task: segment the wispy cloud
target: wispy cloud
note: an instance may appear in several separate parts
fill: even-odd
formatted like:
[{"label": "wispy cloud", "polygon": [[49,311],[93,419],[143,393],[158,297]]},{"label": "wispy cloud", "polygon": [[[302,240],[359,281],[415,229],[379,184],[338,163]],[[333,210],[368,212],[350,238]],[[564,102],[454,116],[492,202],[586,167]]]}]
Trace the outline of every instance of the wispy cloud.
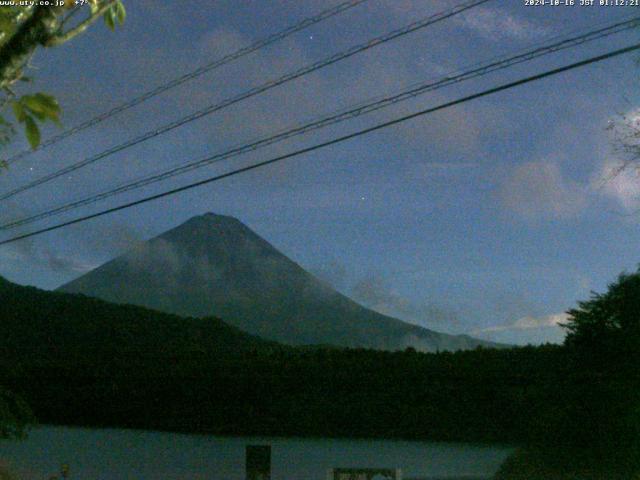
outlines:
[{"label": "wispy cloud", "polygon": [[566,323],[568,319],[568,315],[564,312],[540,317],[525,316],[512,323],[508,324],[488,327],[479,330],[475,333],[498,332],[512,330],[527,330],[551,327],[559,327]]},{"label": "wispy cloud", "polygon": [[627,212],[637,212],[640,208],[640,164],[638,160],[640,156],[640,137],[638,133],[640,129],[640,108],[633,108],[609,119],[607,129],[609,133],[610,154],[602,156],[599,167],[597,165],[592,178],[591,189],[595,195],[599,195],[612,200]]},{"label": "wispy cloud", "polygon": [[528,316],[522,317],[511,323],[500,325],[491,326],[477,330],[471,333],[476,337],[504,343],[525,345],[529,344],[562,343],[566,335],[566,330],[560,326],[567,321],[567,315],[564,313],[559,313],[538,317]]},{"label": "wispy cloud", "polygon": [[33,243],[24,240],[7,246],[0,252],[0,258],[4,258],[16,262],[34,264],[39,265],[50,270],[55,273],[70,274],[84,273],[98,266],[95,264],[89,263],[64,256],[58,254],[49,248],[41,246],[35,247]]},{"label": "wispy cloud", "polygon": [[543,161],[539,162],[529,162],[516,166],[504,177],[499,189],[500,199],[504,207],[519,215],[528,219],[549,218],[566,218],[574,216],[582,212],[588,201],[588,186],[584,186],[572,179],[564,176],[558,165],[552,162]]},{"label": "wispy cloud", "polygon": [[[75,275],[89,271],[100,265],[105,259],[117,255],[135,245],[141,238],[137,231],[124,224],[101,223],[78,225],[72,228],[75,237],[78,241],[74,249],[55,247],[45,239],[35,238],[24,239],[0,247],[0,261],[5,260],[17,264],[26,265],[37,268],[43,268],[57,274],[68,275]],[[10,202],[0,213],[0,224],[20,218],[30,212]],[[28,231],[20,228],[14,233],[24,233]]]},{"label": "wispy cloud", "polygon": [[549,34],[549,29],[526,19],[515,16],[504,11],[504,9],[484,8],[477,8],[464,15],[459,17],[458,22],[466,28],[472,30],[487,39],[497,41],[502,41],[506,39],[523,41]]},{"label": "wispy cloud", "polygon": [[360,279],[351,290],[351,297],[366,306],[380,313],[402,319],[420,325],[449,331],[460,326],[460,322],[456,313],[429,302],[415,302],[397,293],[390,288],[381,276],[373,274]]},{"label": "wispy cloud", "polygon": [[379,313],[400,319],[429,328],[434,328],[452,333],[460,330],[461,324],[457,312],[428,300],[423,301],[410,299],[396,291],[382,275],[374,273],[358,276],[351,276],[346,267],[337,261],[330,261],[325,264],[312,269],[314,275],[332,287],[361,304]]},{"label": "wispy cloud", "polygon": [[611,160],[607,160],[603,165],[594,180],[594,188],[602,194],[615,201],[625,210],[629,212],[640,210],[640,168],[636,165],[627,165]]}]

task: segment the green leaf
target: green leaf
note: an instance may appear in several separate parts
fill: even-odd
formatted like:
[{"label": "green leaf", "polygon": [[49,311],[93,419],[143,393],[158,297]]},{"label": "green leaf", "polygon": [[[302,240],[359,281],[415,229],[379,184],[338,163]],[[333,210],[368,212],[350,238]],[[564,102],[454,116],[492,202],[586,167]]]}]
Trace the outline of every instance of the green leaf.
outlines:
[{"label": "green leaf", "polygon": [[32,149],[35,149],[40,143],[40,131],[34,119],[29,116],[25,116],[25,131],[27,139]]},{"label": "green leaf", "polygon": [[116,16],[119,24],[122,25],[124,22],[126,18],[126,10],[124,5],[122,1],[118,0],[116,4],[115,5]]},{"label": "green leaf", "polygon": [[98,2],[96,1],[89,0],[91,14],[93,14],[97,12],[100,6]]},{"label": "green leaf", "polygon": [[126,17],[126,10],[121,0],[117,0],[111,7],[107,9],[103,15],[104,20],[109,29],[115,30],[117,24],[121,26],[124,22]]},{"label": "green leaf", "polygon": [[13,124],[7,121],[4,116],[0,115],[0,147],[9,144],[12,138],[15,133],[15,130]]},{"label": "green leaf", "polygon": [[114,31],[115,29],[115,17],[114,8],[112,7],[105,11],[105,12],[103,16],[104,18],[105,23],[110,30]]},{"label": "green leaf", "polygon": [[26,107],[32,111],[41,111],[42,106],[40,105],[40,101],[33,95],[23,95],[25,96],[21,97],[20,102]]},{"label": "green leaf", "polygon": [[44,122],[48,119],[47,118],[46,114],[40,111],[36,111],[29,109],[29,114],[35,117],[38,121],[43,122]]},{"label": "green leaf", "polygon": [[1,161],[0,159],[0,170],[4,170],[2,169],[8,170],[9,166],[6,160],[2,159]]},{"label": "green leaf", "polygon": [[26,115],[24,108],[21,102],[19,101],[12,101],[11,103],[14,113],[15,116],[19,123],[20,122],[24,122]]},{"label": "green leaf", "polygon": [[61,127],[59,116],[61,112],[61,108],[55,97],[47,94],[41,93],[36,93],[35,96],[40,102],[43,107],[47,117],[57,125]]},{"label": "green leaf", "polygon": [[60,110],[60,106],[54,96],[40,92],[33,95],[41,104],[49,109],[54,111],[59,114]]},{"label": "green leaf", "polygon": [[26,95],[21,98],[21,103],[40,120],[43,121],[47,119],[50,119],[55,122],[59,121],[60,106],[53,96],[42,93],[38,93],[34,95]]}]

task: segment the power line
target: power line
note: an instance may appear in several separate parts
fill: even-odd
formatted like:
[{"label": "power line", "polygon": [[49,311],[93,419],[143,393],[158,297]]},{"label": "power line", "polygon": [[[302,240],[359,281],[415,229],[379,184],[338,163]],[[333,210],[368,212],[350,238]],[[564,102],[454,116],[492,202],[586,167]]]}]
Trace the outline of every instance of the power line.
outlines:
[{"label": "power line", "polygon": [[210,105],[180,119],[145,133],[109,149],[51,173],[1,195],[0,200],[5,200],[30,189],[75,171],[109,156],[127,149],[218,111],[283,84],[353,56],[357,54],[436,23],[492,0],[473,0],[465,2],[443,12],[435,14],[363,43],[301,68],[215,104]]},{"label": "power line", "polygon": [[[273,44],[309,27],[341,13],[369,0],[349,0],[314,15],[284,29],[224,56],[159,86],[121,104],[44,141],[37,148],[24,150],[7,159],[7,163],[11,164],[28,156],[36,151],[41,150],[55,144],[68,137],[98,124],[112,117],[138,105],[150,99],[220,67],[258,50]],[[74,9],[72,14],[80,10]]]},{"label": "power line", "polygon": [[636,17],[536,48],[508,57],[499,59],[469,70],[454,74],[450,74],[438,80],[420,84],[400,93],[362,104],[340,112],[232,149],[175,167],[119,186],[39,213],[0,225],[0,230],[5,230],[32,223],[79,207],[88,205],[125,192],[133,190],[215,163],[315,130],[382,109],[394,104],[434,90],[475,78],[553,53],[628,30],[637,27],[640,23],[640,16]]},{"label": "power line", "polygon": [[568,71],[615,57],[640,49],[640,42],[614,51],[547,71],[470,95],[404,116],[349,134],[286,154],[218,175],[183,186],[114,207],[92,214],[84,216],[2,241],[0,243],[2,245],[28,238],[122,210],[126,209],[195,188],[288,159],[333,145],[419,117],[460,104],[536,81]]}]

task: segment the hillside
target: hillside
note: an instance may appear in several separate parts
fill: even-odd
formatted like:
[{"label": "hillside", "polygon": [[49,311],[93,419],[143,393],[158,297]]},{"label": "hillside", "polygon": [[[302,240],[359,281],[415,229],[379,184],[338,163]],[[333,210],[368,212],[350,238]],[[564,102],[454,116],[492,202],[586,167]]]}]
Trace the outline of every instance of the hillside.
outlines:
[{"label": "hillside", "polygon": [[221,353],[266,348],[274,345],[237,329],[216,318],[183,318],[137,306],[112,304],[101,300],[84,296],[45,291],[35,288],[16,285],[0,277],[0,360],[24,363],[41,362],[48,365],[73,359],[84,362],[99,363],[101,359],[115,360],[136,357],[154,356],[167,358],[198,353],[213,355]]},{"label": "hillside", "polygon": [[359,347],[394,350],[410,347],[425,351],[469,349],[480,345],[494,346],[490,343],[462,335],[457,336],[440,333],[375,312],[356,303],[317,279],[235,218],[205,213],[138,246],[124,255],[110,261],[60,288],[62,292],[82,293],[118,303],[135,304],[180,315],[197,317],[216,316],[241,329],[264,338],[294,345],[328,344],[345,347]]}]

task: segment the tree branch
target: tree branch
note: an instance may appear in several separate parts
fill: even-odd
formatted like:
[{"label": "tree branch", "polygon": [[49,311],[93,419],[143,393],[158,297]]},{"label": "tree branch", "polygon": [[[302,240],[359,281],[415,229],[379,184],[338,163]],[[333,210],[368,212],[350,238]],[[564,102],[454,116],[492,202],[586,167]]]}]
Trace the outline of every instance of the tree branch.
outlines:
[{"label": "tree branch", "polygon": [[65,33],[55,35],[49,38],[45,45],[46,47],[58,46],[72,39],[83,32],[99,18],[110,8],[116,3],[116,0],[111,0],[106,2],[86,19]]},{"label": "tree branch", "polygon": [[0,88],[4,88],[20,78],[23,66],[37,47],[45,44],[57,29],[57,12],[59,7],[39,6],[33,10],[32,15],[23,22],[12,36],[0,49]]},{"label": "tree branch", "polygon": [[[28,15],[30,15],[33,9],[33,7],[31,6],[27,6],[15,16],[14,21],[17,25],[21,24],[25,19]],[[7,34],[7,30],[0,32],[0,42],[2,42]]]}]

